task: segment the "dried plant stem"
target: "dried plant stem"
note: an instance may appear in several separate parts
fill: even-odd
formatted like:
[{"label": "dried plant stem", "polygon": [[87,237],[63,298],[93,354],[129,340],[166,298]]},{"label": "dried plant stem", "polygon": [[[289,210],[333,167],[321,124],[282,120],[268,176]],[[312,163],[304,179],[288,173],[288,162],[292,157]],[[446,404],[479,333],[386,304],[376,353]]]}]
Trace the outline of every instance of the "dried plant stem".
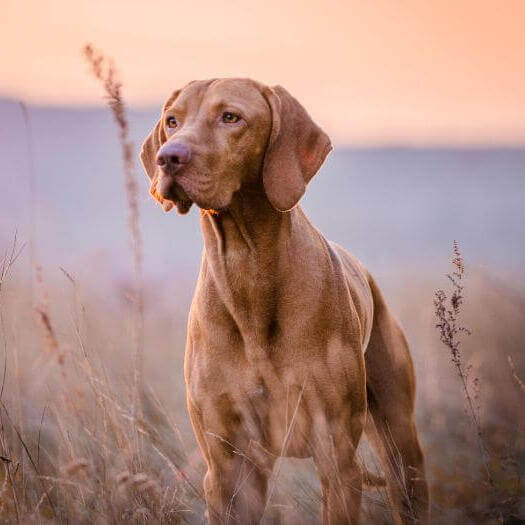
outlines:
[{"label": "dried plant stem", "polygon": [[464,366],[461,351],[461,334],[471,335],[471,331],[460,324],[460,315],[464,297],[462,281],[465,272],[464,263],[457,241],[453,241],[453,259],[454,271],[447,276],[453,286],[450,299],[442,289],[436,291],[434,297],[435,314],[437,319],[436,327],[439,331],[442,343],[449,349],[452,362],[458,374],[467,403],[469,415],[476,431],[477,440],[487,480],[490,486],[494,488],[494,483],[489,466],[489,454],[484,437],[479,414],[470,391],[468,374],[470,369]]},{"label": "dried plant stem", "polygon": [[122,85],[118,78],[117,71],[112,61],[96,50],[89,43],[83,49],[85,57],[91,66],[93,75],[102,83],[108,99],[108,103],[117,126],[122,153],[123,167],[128,203],[128,222],[131,235],[134,267],[135,286],[133,302],[134,373],[134,416],[137,420],[142,417],[141,401],[143,393],[143,357],[144,335],[144,308],[142,258],[142,242],[139,223],[138,190],[133,155],[133,147],[129,137],[129,126],[126,114],[126,110],[121,91]]},{"label": "dried plant stem", "polygon": [[[12,461],[6,458],[2,459],[5,469],[6,481],[8,478],[14,505],[15,515],[17,523],[20,523],[20,506],[17,495],[14,481],[11,472],[10,466]],[[0,439],[0,443],[2,444],[2,448],[5,448],[5,445],[3,443],[3,439]]]},{"label": "dried plant stem", "polygon": [[[36,304],[35,297],[34,274],[37,259],[36,250],[36,179],[33,137],[31,122],[27,105],[20,99],[19,104],[21,111],[24,124],[26,142],[28,187],[29,199],[29,235],[30,295],[33,308]],[[14,363],[15,383],[17,392],[16,415],[19,429],[23,438],[25,438],[25,428],[23,417],[22,399],[23,399],[21,374],[19,364],[19,349],[16,344],[14,352]],[[23,491],[25,491],[25,455],[20,453]]]},{"label": "dried plant stem", "polygon": [[[29,259],[31,270],[34,270],[36,263],[36,187],[35,164],[33,148],[33,137],[31,123],[27,106],[23,101],[19,101],[19,103],[24,123],[26,139],[26,145],[28,164],[28,178],[29,200]],[[31,299],[35,305],[33,274],[31,272]]]},{"label": "dried plant stem", "polygon": [[55,518],[57,517],[57,513],[54,505],[46,486],[43,482],[41,478],[40,473],[37,466],[34,461],[29,449],[25,441],[13,422],[10,417],[6,407],[3,402],[0,402],[0,406],[4,409],[4,412],[8,420],[16,434],[36,474],[41,486],[43,494],[45,494],[51,509]]},{"label": "dried plant stem", "polygon": [[[4,283],[7,279],[12,268],[25,246],[18,247],[18,237],[16,231],[10,248],[7,249],[0,263],[0,292]],[[17,422],[22,436],[24,436],[24,423],[22,403],[23,396],[22,393],[21,375],[19,363],[19,350],[16,344],[13,354],[14,360],[14,368],[16,395],[15,397]],[[4,341],[4,358],[5,366],[7,366],[7,338],[6,327],[4,320],[2,298],[0,293],[0,326]],[[26,472],[25,465],[25,460],[21,445],[18,452],[20,459],[20,469],[22,480],[22,485],[25,497],[25,476]],[[4,379],[2,383],[2,394],[4,386],[6,367],[4,369]],[[0,394],[0,401],[2,396]]]},{"label": "dried plant stem", "polygon": [[525,395],[525,384],[520,377],[519,377],[513,361],[510,355],[507,358],[511,371],[513,378],[518,386]]},{"label": "dried plant stem", "polygon": [[6,281],[11,271],[13,266],[25,247],[25,243],[21,246],[18,245],[18,236],[16,231],[14,235],[13,241],[10,248],[6,249],[2,258],[0,261],[0,300],[1,296],[2,288]]}]

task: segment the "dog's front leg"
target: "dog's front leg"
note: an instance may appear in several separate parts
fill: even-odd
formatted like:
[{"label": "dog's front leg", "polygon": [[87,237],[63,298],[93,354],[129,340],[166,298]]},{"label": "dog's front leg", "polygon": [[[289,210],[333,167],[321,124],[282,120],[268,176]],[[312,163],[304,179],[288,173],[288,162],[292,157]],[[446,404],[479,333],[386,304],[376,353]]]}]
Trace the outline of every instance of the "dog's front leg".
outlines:
[{"label": "dog's front leg", "polygon": [[207,464],[207,470],[203,485],[209,523],[214,524],[258,524],[264,512],[266,497],[267,483],[271,473],[271,458],[265,457],[262,462],[259,448],[251,445],[250,441],[243,437],[243,428],[237,428],[235,434],[214,431],[212,426],[207,426],[199,410],[188,402],[190,417],[199,445]]},{"label": "dog's front leg", "polygon": [[204,488],[208,512],[209,522],[213,524],[258,524],[262,517],[265,505],[267,482],[268,478],[265,473],[245,458],[236,457],[229,460],[217,462],[213,458],[209,465],[204,481]]},{"label": "dog's front leg", "polygon": [[359,522],[362,492],[363,475],[357,460],[356,452],[364,429],[366,404],[364,389],[357,387],[350,391],[346,391],[343,397],[344,401],[337,405],[331,404],[336,410],[330,411],[325,405],[323,410],[315,410],[315,405],[319,406],[316,401],[310,402],[314,431],[311,442],[313,447],[313,458],[321,483],[323,507],[323,524],[328,525],[350,524],[355,525]]},{"label": "dog's front leg", "polygon": [[325,446],[323,453],[317,455],[314,459],[321,481],[323,508],[323,523],[327,525],[346,524],[357,524],[359,520],[361,501],[363,476],[355,456],[355,447],[346,440],[339,440],[328,450]]}]

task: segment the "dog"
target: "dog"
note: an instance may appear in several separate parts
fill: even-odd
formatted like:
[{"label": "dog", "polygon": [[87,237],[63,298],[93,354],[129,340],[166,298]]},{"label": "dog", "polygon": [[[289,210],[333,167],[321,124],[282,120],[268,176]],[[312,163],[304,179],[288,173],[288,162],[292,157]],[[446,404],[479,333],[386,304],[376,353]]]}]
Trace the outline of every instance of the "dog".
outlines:
[{"label": "dog", "polygon": [[329,137],[283,87],[269,87],[250,79],[215,79],[192,82],[172,94],[165,103],[159,120],[143,144],[141,159],[151,184],[150,193],[167,212],[174,207],[183,215],[195,204],[199,207],[204,246],[200,272],[189,314],[184,372],[187,389],[187,405],[192,425],[207,466],[204,485],[208,519],[212,523],[258,523],[265,512],[268,481],[277,457],[313,458],[321,482],[324,524],[358,523],[363,477],[355,452],[364,431],[382,460],[395,521],[399,523],[428,523],[429,498],[422,453],[414,420],[415,374],[406,339],[370,273],[340,245],[330,242],[312,225],[298,203],[332,147]]}]

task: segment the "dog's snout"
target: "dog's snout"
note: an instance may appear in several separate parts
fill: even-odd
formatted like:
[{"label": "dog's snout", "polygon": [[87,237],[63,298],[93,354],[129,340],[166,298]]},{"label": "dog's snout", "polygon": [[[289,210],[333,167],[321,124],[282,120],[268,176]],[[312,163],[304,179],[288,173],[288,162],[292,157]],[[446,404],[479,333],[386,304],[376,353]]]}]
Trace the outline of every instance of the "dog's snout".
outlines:
[{"label": "dog's snout", "polygon": [[160,148],[157,154],[157,164],[163,169],[170,169],[168,170],[178,169],[180,166],[188,163],[191,156],[191,149],[185,144],[180,142],[170,143],[168,142]]}]

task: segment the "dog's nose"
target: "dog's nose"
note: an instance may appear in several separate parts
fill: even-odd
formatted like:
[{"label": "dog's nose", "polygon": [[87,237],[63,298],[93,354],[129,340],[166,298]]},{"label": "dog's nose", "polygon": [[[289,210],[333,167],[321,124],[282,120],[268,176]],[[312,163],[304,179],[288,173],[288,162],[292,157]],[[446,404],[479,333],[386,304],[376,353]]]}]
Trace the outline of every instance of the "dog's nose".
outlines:
[{"label": "dog's nose", "polygon": [[167,142],[159,150],[157,154],[157,163],[162,169],[169,170],[174,170],[189,162],[191,155],[191,150],[186,144],[179,142],[172,142],[174,143]]}]

